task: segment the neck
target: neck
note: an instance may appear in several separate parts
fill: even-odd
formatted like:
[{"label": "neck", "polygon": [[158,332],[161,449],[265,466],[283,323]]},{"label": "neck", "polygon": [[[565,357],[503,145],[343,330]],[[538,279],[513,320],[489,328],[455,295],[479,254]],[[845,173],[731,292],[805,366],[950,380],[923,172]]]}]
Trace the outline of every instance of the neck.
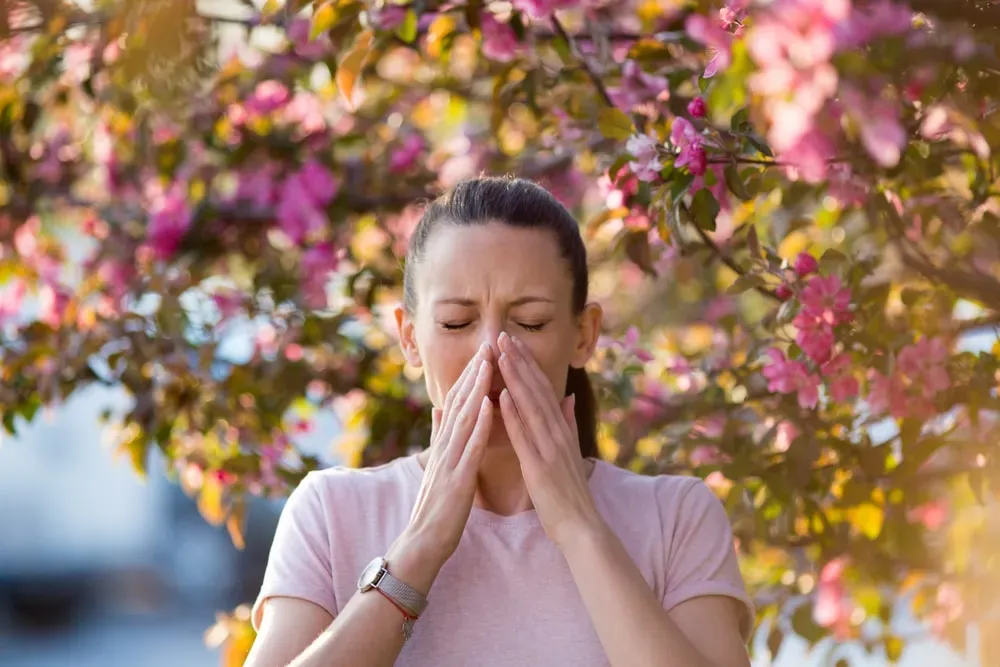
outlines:
[{"label": "neck", "polygon": [[509,516],[532,509],[533,505],[524,482],[519,460],[513,448],[507,441],[502,442],[490,442],[477,475],[477,488],[474,502],[474,506],[502,516]]}]

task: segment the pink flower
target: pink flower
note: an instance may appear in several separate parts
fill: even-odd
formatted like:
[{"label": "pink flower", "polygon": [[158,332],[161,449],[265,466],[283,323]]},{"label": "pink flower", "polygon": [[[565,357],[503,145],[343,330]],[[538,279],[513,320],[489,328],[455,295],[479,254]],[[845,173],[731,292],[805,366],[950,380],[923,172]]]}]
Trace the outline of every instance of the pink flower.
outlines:
[{"label": "pink flower", "polygon": [[789,285],[783,283],[777,287],[775,291],[775,295],[782,301],[786,301],[792,297],[794,293]]},{"label": "pink flower", "polygon": [[624,111],[629,112],[646,102],[658,98],[668,90],[669,84],[665,77],[649,74],[635,61],[627,58],[622,65],[622,74],[618,86],[608,88],[609,95],[616,106]]},{"label": "pink flower", "polygon": [[273,80],[267,80],[259,83],[244,105],[245,109],[252,115],[266,115],[282,107],[289,102],[290,96],[288,89],[283,83]]},{"label": "pink flower", "polygon": [[948,518],[949,514],[948,502],[944,499],[937,499],[929,501],[911,509],[907,513],[907,517],[909,521],[923,524],[929,531],[937,531],[944,525]]},{"label": "pink flower", "polygon": [[907,134],[900,121],[898,104],[877,96],[869,96],[857,91],[845,90],[842,96],[842,103],[854,117],[860,129],[862,144],[874,160],[882,167],[889,168],[896,166],[899,162],[902,151],[907,142]]},{"label": "pink flower", "polygon": [[481,19],[482,41],[482,48],[484,55],[493,60],[500,62],[509,62],[517,57],[520,48],[520,44],[512,27],[508,24],[497,21],[493,14],[489,12],[484,12]]},{"label": "pink flower", "polygon": [[21,312],[23,301],[27,291],[27,287],[25,282],[17,277],[8,282],[8,283],[0,294],[0,326],[2,326],[10,320],[16,318]]},{"label": "pink flower", "polygon": [[293,176],[286,179],[280,187],[278,204],[276,213],[280,227],[293,243],[301,243],[312,233],[322,228],[327,222],[326,216],[317,206],[313,198],[307,190],[303,179]]},{"label": "pink flower", "polygon": [[678,116],[672,123],[670,141],[681,150],[675,160],[675,167],[687,167],[692,174],[700,175],[705,173],[707,166],[707,160],[703,146],[703,139],[701,135],[687,119]]},{"label": "pink flower", "polygon": [[707,111],[705,102],[703,97],[699,96],[691,100],[687,106],[687,110],[690,115],[697,118],[701,118],[705,116]]},{"label": "pink flower", "polygon": [[852,359],[847,353],[841,353],[823,365],[820,372],[827,378],[831,397],[834,401],[843,402],[850,400],[859,394],[860,388],[857,378],[852,374]]},{"label": "pink flower", "polygon": [[300,169],[294,177],[302,183],[304,191],[308,194],[313,203],[319,206],[326,206],[335,198],[339,190],[340,182],[328,168],[314,159],[309,159]]},{"label": "pink flower", "polygon": [[332,49],[332,42],[327,34],[319,34],[316,39],[310,39],[311,27],[311,20],[304,18],[295,18],[287,28],[287,34],[293,49],[298,56],[308,60],[320,60]]},{"label": "pink flower", "polygon": [[331,272],[335,270],[338,264],[338,258],[332,245],[328,243],[322,243],[311,248],[303,254],[300,264],[301,285],[304,302],[311,308],[324,308],[328,302],[326,292],[326,288]]},{"label": "pink flower", "polygon": [[840,278],[835,274],[827,277],[815,276],[809,280],[799,296],[802,304],[802,313],[823,323],[832,326],[849,321],[852,316],[850,312],[851,292],[849,288],[842,285]]},{"label": "pink flower", "polygon": [[269,163],[256,167],[252,167],[242,172],[238,176],[237,190],[235,195],[238,200],[252,202],[258,209],[266,209],[273,205],[277,198],[278,189],[275,180],[275,167]]},{"label": "pink flower", "polygon": [[658,144],[655,138],[644,134],[630,136],[626,144],[626,149],[634,159],[629,162],[629,167],[638,179],[644,181],[653,181],[657,179],[663,167],[658,155]]},{"label": "pink flower", "polygon": [[512,4],[514,8],[525,13],[531,18],[535,20],[541,20],[548,19],[556,10],[572,6],[577,4],[578,0],[513,0]]},{"label": "pink flower", "polygon": [[913,387],[917,388],[926,399],[932,399],[937,393],[947,390],[950,386],[951,382],[947,367],[947,362],[949,353],[946,345],[940,338],[931,339],[923,338],[920,341],[903,349],[899,354],[897,360],[898,371],[908,377]]},{"label": "pink flower", "polygon": [[400,173],[409,170],[415,163],[425,148],[425,143],[423,137],[419,134],[413,133],[406,136],[403,140],[399,148],[392,151],[389,162],[389,170],[393,173]]},{"label": "pink flower", "polygon": [[829,360],[835,340],[832,327],[804,313],[800,313],[793,321],[793,325],[797,328],[796,342],[805,354],[818,364],[822,364]]},{"label": "pink flower", "polygon": [[813,610],[813,617],[816,623],[822,627],[833,629],[835,636],[841,639],[846,638],[850,628],[850,619],[853,609],[850,599],[846,593],[846,588],[843,582],[843,575],[847,564],[844,556],[828,562],[822,569],[816,589],[816,598]]},{"label": "pink flower", "polygon": [[41,288],[38,295],[39,303],[38,320],[53,328],[59,328],[71,299],[69,292],[64,288],[56,284],[46,283]]},{"label": "pink flower", "polygon": [[282,119],[288,123],[297,124],[302,135],[306,136],[321,132],[327,128],[327,123],[322,102],[316,94],[306,91],[298,91],[282,112]]},{"label": "pink flower", "polygon": [[0,42],[0,81],[11,81],[20,77],[27,69],[31,61],[29,42],[25,34],[8,35]]},{"label": "pink flower", "polygon": [[377,26],[380,30],[393,30],[403,23],[407,15],[407,7],[401,5],[387,4],[378,9],[370,9],[369,14],[372,24]]},{"label": "pink flower", "polygon": [[960,591],[954,584],[944,583],[939,586],[936,597],[936,608],[930,617],[931,629],[938,638],[943,638],[948,625],[961,617],[964,611],[964,602]]},{"label": "pink flower", "polygon": [[912,11],[903,3],[897,3],[890,0],[877,0],[864,4],[854,6],[848,20],[841,23],[837,33],[839,49],[855,49],[880,37],[898,35],[909,31],[912,26]]},{"label": "pink flower", "polygon": [[174,255],[193,220],[193,213],[187,201],[186,195],[180,186],[176,184],[161,196],[155,197],[151,209],[151,215],[147,235],[147,242],[158,259],[168,259]]},{"label": "pink flower", "polygon": [[794,265],[794,271],[800,278],[808,276],[810,274],[817,272],[819,268],[818,262],[814,256],[806,252],[801,252],[796,258]]},{"label": "pink flower", "polygon": [[798,393],[798,404],[804,408],[814,408],[818,402],[818,395],[819,379],[814,375],[809,373],[805,365],[801,362],[787,359],[783,352],[776,348],[772,348],[767,351],[772,363],[763,367],[762,373],[768,381],[768,390],[783,394]]},{"label": "pink flower", "polygon": [[731,62],[731,44],[734,36],[727,31],[718,23],[703,15],[695,13],[689,16],[685,25],[685,30],[691,38],[707,47],[711,57],[703,74],[704,78],[710,78],[720,71],[728,68]]},{"label": "pink flower", "polygon": [[18,255],[18,258],[22,261],[30,262],[34,260],[39,249],[39,236],[41,229],[41,219],[37,216],[33,215],[18,227],[14,234],[14,248]]}]

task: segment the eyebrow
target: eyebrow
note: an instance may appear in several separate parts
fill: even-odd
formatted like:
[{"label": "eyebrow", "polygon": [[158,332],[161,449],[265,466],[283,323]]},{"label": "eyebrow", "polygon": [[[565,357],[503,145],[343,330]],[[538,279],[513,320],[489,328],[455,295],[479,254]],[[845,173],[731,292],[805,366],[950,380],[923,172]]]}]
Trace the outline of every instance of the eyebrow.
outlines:
[{"label": "eyebrow", "polygon": [[[554,303],[553,300],[545,297],[528,295],[520,297],[511,301],[509,305],[514,307],[531,303]],[[443,298],[435,301],[435,305],[444,305],[448,304],[469,307],[476,305],[475,301],[471,299],[458,297],[451,297],[449,298]]]}]

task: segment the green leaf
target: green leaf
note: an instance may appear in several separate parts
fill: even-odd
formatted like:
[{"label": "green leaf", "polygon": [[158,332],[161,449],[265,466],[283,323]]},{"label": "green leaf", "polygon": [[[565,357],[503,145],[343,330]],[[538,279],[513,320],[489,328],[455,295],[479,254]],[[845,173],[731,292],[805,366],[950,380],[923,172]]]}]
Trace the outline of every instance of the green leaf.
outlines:
[{"label": "green leaf", "polygon": [[849,263],[849,258],[838,250],[832,249],[828,249],[822,256],[819,261],[820,272],[824,274],[828,274],[840,266]]},{"label": "green leaf", "polygon": [[750,129],[749,118],[749,107],[744,107],[734,113],[730,121],[730,127],[733,132],[743,132]]},{"label": "green leaf", "polygon": [[747,242],[749,250],[751,254],[751,258],[755,260],[762,257],[762,253],[756,228],[756,225],[751,223],[749,226],[747,234]]},{"label": "green leaf", "polygon": [[801,637],[809,643],[810,647],[814,645],[826,635],[825,630],[814,621],[811,604],[800,604],[793,614],[791,620],[792,629]]},{"label": "green leaf", "polygon": [[765,284],[764,278],[759,274],[751,274],[740,275],[726,291],[727,294],[734,295],[740,294],[750,289],[761,287]]},{"label": "green leaf", "polygon": [[309,39],[313,40],[322,34],[330,30],[337,21],[338,15],[333,2],[326,2],[317,9],[312,18],[310,30]]},{"label": "green leaf", "polygon": [[407,12],[403,22],[396,28],[395,33],[400,39],[406,43],[411,43],[416,39],[418,30],[418,20],[416,12],[411,7]]},{"label": "green leaf", "polygon": [[628,154],[623,154],[616,159],[608,169],[608,176],[612,183],[616,182],[620,171],[633,157]]},{"label": "green leaf", "polygon": [[709,231],[715,231],[716,227],[716,219],[721,206],[709,190],[702,189],[695,194],[691,206],[691,212],[695,222],[699,228]]},{"label": "green leaf", "polygon": [[694,175],[688,172],[674,177],[671,187],[671,192],[672,202],[675,204],[679,202],[687,193],[690,186],[694,179]]},{"label": "green leaf", "polygon": [[752,198],[745,185],[735,165],[730,163],[724,168],[724,176],[729,190],[738,198],[743,201],[748,201]]},{"label": "green leaf", "polygon": [[630,118],[623,112],[619,109],[611,107],[606,107],[600,110],[598,118],[598,126],[603,136],[610,139],[626,140],[636,131]]}]

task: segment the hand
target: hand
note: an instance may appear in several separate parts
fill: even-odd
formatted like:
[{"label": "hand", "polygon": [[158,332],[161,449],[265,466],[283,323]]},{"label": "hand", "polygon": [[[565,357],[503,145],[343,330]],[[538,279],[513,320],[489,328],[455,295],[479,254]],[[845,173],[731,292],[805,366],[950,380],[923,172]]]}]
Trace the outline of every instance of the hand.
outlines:
[{"label": "hand", "polygon": [[567,538],[582,531],[603,526],[603,520],[595,507],[581,455],[574,411],[575,399],[572,395],[559,402],[550,383],[525,345],[504,332],[499,339],[500,356],[499,367],[506,385],[500,396],[500,408],[509,439],[518,457],[526,487],[547,535],[560,547],[566,544]]},{"label": "hand", "polygon": [[485,343],[467,365],[462,374],[449,391],[442,409],[433,408],[431,445],[422,483],[407,532],[426,548],[431,557],[443,565],[456,549],[471,511],[477,484],[477,474],[491,433],[493,408],[488,396],[492,373],[492,349]]}]

